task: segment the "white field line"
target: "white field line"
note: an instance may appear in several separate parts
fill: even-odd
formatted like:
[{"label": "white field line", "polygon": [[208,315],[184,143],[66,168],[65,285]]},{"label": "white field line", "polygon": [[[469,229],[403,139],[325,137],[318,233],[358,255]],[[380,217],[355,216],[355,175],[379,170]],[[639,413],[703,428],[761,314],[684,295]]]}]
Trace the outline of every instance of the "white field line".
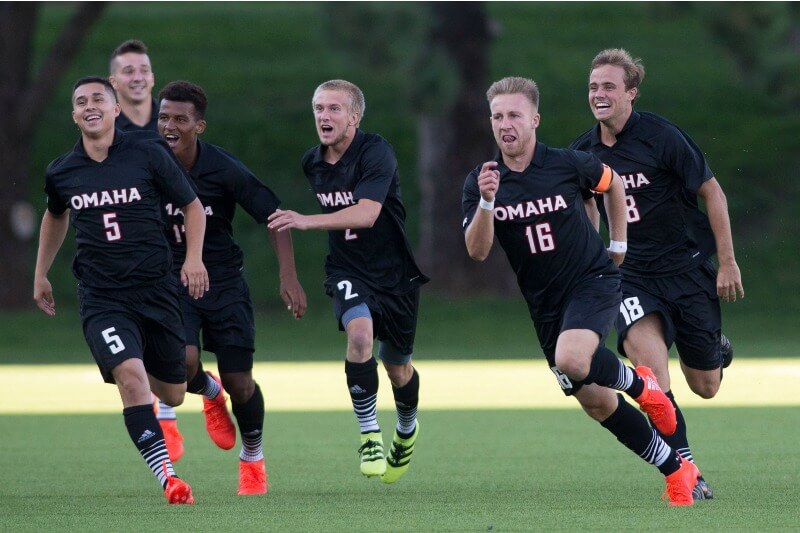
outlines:
[{"label": "white field line", "polygon": [[[489,409],[578,408],[574,399],[563,396],[552,373],[543,361],[498,360],[490,361],[421,361],[415,362],[421,378],[420,409]],[[115,386],[103,384],[95,365],[48,365],[44,366],[0,365],[0,381],[5,389],[0,401],[0,414],[25,413],[118,413],[122,406]],[[713,400],[703,400],[689,391],[676,360],[671,363],[672,389],[682,407],[713,407],[800,405],[800,359],[736,360],[725,372],[721,390]],[[352,409],[346,389],[343,362],[257,363],[253,373],[264,392],[268,411],[348,411]],[[394,408],[390,385],[383,370],[379,368],[381,379],[379,406],[382,410]],[[199,396],[187,394],[185,402],[177,411],[198,412],[202,405]],[[206,364],[209,369],[215,367],[213,359]]]}]

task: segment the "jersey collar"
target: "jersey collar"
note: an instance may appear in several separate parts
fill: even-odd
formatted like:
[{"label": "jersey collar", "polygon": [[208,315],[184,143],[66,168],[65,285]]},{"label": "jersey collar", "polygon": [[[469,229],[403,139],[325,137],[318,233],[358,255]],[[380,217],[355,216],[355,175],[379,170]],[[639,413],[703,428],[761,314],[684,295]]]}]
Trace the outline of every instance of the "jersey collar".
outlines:
[{"label": "jersey collar", "polygon": [[[537,140],[535,147],[533,158],[530,164],[522,173],[526,172],[530,168],[534,166],[540,168],[544,166],[548,148],[545,144]],[[502,170],[501,173],[506,174],[513,172],[505,165],[502,154],[498,149],[494,160],[498,162]]]},{"label": "jersey collar", "polygon": [[[357,156],[361,144],[363,143],[366,136],[359,128],[356,128],[356,133],[350,145],[340,159],[336,164],[346,164],[352,161]],[[321,144],[317,146],[314,156],[313,164],[325,163],[323,156],[324,148]]]},{"label": "jersey collar", "polygon": [[[634,108],[631,114],[620,132],[616,136],[618,139],[636,126],[640,120],[641,116]],[[598,123],[591,131],[591,145],[593,146],[602,144],[600,137],[600,124]]]},{"label": "jersey collar", "polygon": [[[114,138],[110,147],[109,148],[109,155],[122,143],[125,135],[121,129],[115,127]],[[78,139],[73,149],[74,152],[84,157],[89,157],[85,150],[83,143],[83,138],[81,135]]]}]

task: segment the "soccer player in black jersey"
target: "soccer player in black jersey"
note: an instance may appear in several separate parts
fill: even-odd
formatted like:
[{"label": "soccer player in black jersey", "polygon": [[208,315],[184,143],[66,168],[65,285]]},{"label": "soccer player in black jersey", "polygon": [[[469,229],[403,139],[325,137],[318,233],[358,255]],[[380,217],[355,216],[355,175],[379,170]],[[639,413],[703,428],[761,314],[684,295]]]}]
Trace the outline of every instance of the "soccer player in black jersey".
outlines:
[{"label": "soccer player in black jersey", "polygon": [[158,102],[152,98],[152,92],[154,85],[154,76],[146,45],[140,40],[131,39],[120,44],[112,53],[110,61],[110,73],[109,80],[119,95],[119,103],[122,111],[116,120],[116,127],[124,131],[141,130],[157,131]]},{"label": "soccer player in black jersey", "polygon": [[[128,132],[152,132],[154,139],[158,134],[157,122],[158,114],[158,103],[152,96],[154,77],[147,47],[141,40],[130,39],[120,44],[111,54],[109,79],[118,94],[121,111],[115,122],[116,128]],[[154,400],[154,407],[166,441],[170,459],[175,463],[182,458],[184,451],[183,438],[177,426],[177,415],[174,408],[162,401]]]},{"label": "soccer player in black jersey", "polygon": [[[318,86],[311,101],[320,144],[303,155],[302,166],[324,214],[302,215],[294,211],[277,210],[270,218],[269,228],[283,231],[291,228],[328,230],[329,254],[326,259],[326,293],[332,297],[335,314],[340,330],[346,331],[348,342],[345,365],[347,384],[361,433],[361,472],[366,476],[380,476],[384,483],[394,483],[407,471],[419,430],[417,415],[419,377],[411,362],[415,335],[420,286],[428,281],[416,265],[404,230],[405,209],[401,200],[398,167],[392,146],[379,135],[362,132],[359,127],[365,108],[364,95],[358,87],[344,80],[331,80]],[[397,411],[397,422],[390,451],[384,460],[383,442],[376,411],[378,384],[377,363],[372,354],[374,337],[380,341],[378,352],[391,382]]]},{"label": "soccer player in black jersey", "polygon": [[84,335],[105,381],[117,384],[124,408],[122,413],[131,439],[163,487],[169,504],[194,503],[190,486],[175,476],[162,433],[151,406],[151,386],[161,399],[174,406],[182,403],[186,389],[186,371],[181,317],[175,277],[171,276],[171,252],[163,230],[162,197],[168,197],[186,213],[187,253],[179,277],[193,298],[200,298],[208,289],[208,276],[202,261],[202,243],[206,220],[201,204],[184,175],[158,141],[131,137],[113,127],[120,110],[113,87],[104,77],[86,77],[74,83],[72,98],[72,118],[81,131],[81,138],[71,151],[54,160],[46,170],[47,207],[41,225],[34,283],[34,298],[41,310],[51,316],[55,314],[55,303],[47,274],[72,222],[78,243],[72,269],[79,282],[78,291]]},{"label": "soccer player in black jersey", "polygon": [[[487,91],[492,129],[500,152],[496,160],[483,163],[467,176],[462,199],[466,247],[471,258],[482,262],[490,252],[495,236],[509,259],[530,312],[542,350],[564,393],[575,397],[587,414],[616,436],[621,443],[666,475],[666,492],[672,505],[692,505],[691,492],[699,472],[693,464],[682,459],[648,424],[646,418],[614,390],[628,393],[667,435],[673,433],[676,423],[674,410],[648,367],[629,368],[603,344],[621,302],[620,275],[616,265],[624,260],[626,229],[624,192],[620,177],[592,154],[551,148],[537,141],[539,91],[533,80],[511,76],[495,82]],[[590,189],[605,194],[609,209],[611,246],[608,251],[586,215],[582,194]]]},{"label": "soccer player in black jersey", "polygon": [[[685,420],[672,394],[668,363],[670,346],[676,344],[683,373],[691,390],[703,398],[713,398],[720,387],[723,367],[729,366],[732,355],[730,343],[722,333],[719,297],[730,302],[744,296],[740,271],[735,259],[725,195],[706,162],[702,152],[686,133],[662,117],[633,109],[645,71],[641,63],[623,49],[608,49],[599,53],[591,63],[588,95],[589,105],[598,124],[577,139],[571,148],[589,151],[619,172],[625,186],[630,246],[621,268],[623,276],[623,300],[616,321],[619,342],[618,350],[635,364],[651,367],[659,383],[675,406],[678,424],[675,434],[664,438],[686,459],[694,461],[687,437]],[[701,477],[694,492],[695,499],[711,498],[713,493]],[[704,200],[708,216],[698,208],[697,196]],[[719,262],[718,273],[710,259],[716,250]]]},{"label": "soccer player in black jersey", "polygon": [[[216,384],[202,369],[200,357],[200,333],[202,329],[204,348],[216,354],[222,384],[231,396],[233,412],[237,420],[242,440],[242,449],[240,453],[238,495],[267,493],[268,487],[262,445],[264,414],[264,398],[252,375],[254,344],[254,315],[248,287],[243,274],[243,254],[233,237],[232,223],[237,203],[258,223],[263,224],[279,205],[279,199],[237,158],[223,149],[198,139],[206,127],[207,98],[201,87],[185,81],[168,83],[159,93],[160,107],[158,118],[159,132],[173,151],[192,180],[206,213],[207,225],[203,247],[203,258],[209,274],[211,289],[202,300],[195,300],[183,291],[181,300],[185,331],[188,392],[205,393]],[[296,318],[302,317],[306,309],[306,296],[297,278],[294,261],[291,233],[269,230],[268,235],[279,261],[281,298]],[[203,398],[207,408],[220,398],[223,406],[216,417],[206,417],[207,429],[219,446],[229,450],[235,443],[235,430],[225,407],[222,394]],[[172,240],[174,264],[180,263],[186,252],[183,213],[173,204],[167,204],[168,238]]]}]

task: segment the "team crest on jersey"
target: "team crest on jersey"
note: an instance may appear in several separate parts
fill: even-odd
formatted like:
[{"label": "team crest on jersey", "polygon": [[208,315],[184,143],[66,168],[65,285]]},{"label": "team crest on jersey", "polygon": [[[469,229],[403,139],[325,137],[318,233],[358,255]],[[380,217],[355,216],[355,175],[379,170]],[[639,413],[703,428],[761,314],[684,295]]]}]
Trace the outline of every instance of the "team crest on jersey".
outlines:
[{"label": "team crest on jersey", "polygon": [[567,204],[562,195],[542,198],[521,202],[517,204],[508,206],[499,206],[494,209],[495,220],[502,221],[527,218],[553,212],[559,211],[568,208]]},{"label": "team crest on jersey", "polygon": [[637,173],[619,174],[624,186],[626,190],[642,187],[651,183],[641,171]]},{"label": "team crest on jersey", "polygon": [[356,204],[353,198],[353,193],[349,191],[322,193],[317,193],[316,195],[322,207],[326,207],[347,206]]},{"label": "team crest on jersey", "polygon": [[141,200],[142,198],[136,186],[125,189],[115,189],[78,194],[71,197],[69,202],[72,209],[77,211],[85,208],[100,207],[111,205],[126,204]]}]

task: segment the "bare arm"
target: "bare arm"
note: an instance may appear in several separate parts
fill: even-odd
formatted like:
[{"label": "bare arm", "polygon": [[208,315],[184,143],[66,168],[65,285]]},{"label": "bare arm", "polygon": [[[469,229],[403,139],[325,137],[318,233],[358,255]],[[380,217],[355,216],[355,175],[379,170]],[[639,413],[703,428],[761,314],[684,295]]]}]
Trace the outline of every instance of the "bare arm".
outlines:
[{"label": "bare arm", "polygon": [[279,266],[280,294],[282,299],[292,313],[295,319],[299,319],[304,315],[307,308],[306,295],[297,277],[293,251],[293,245],[290,231],[268,230],[269,239],[277,255]]},{"label": "bare arm", "polygon": [[303,215],[294,211],[277,209],[268,219],[268,228],[279,232],[293,228],[304,230],[312,229],[325,230],[340,230],[364,228],[371,228],[379,216],[382,204],[372,200],[360,199],[357,204],[335,212],[325,214]]},{"label": "bare arm", "polygon": [[719,269],[717,277],[717,292],[719,297],[726,301],[736,301],[737,295],[744,299],[744,291],[740,271],[735,259],[733,247],[730,222],[726,197],[716,178],[711,178],[702,185],[698,191],[698,195],[704,199],[712,231],[714,235],[719,263]]},{"label": "bare arm", "polygon": [[[608,218],[609,226],[609,234],[610,240],[622,243],[627,243],[627,211],[624,184],[618,174],[612,170],[612,181],[608,190],[604,192],[604,203]],[[614,263],[618,266],[624,261],[625,252],[621,252],[609,251],[609,255]]]},{"label": "bare arm", "polygon": [[202,204],[196,197],[192,202],[181,208],[184,214],[186,245],[186,256],[181,271],[181,280],[184,286],[188,287],[190,295],[196,299],[201,298],[209,288],[208,274],[202,260],[202,251],[206,222],[206,216]]},{"label": "bare arm", "polygon": [[[491,250],[494,238],[494,222],[493,209],[486,209],[479,207],[465,233],[465,242],[469,256],[476,261],[484,261]],[[483,164],[477,179],[478,185],[482,200],[493,204],[499,185],[499,171],[495,170],[497,161],[491,161]]]},{"label": "bare arm", "polygon": [[68,210],[58,216],[46,210],[41,222],[38,248],[34,278],[34,292],[33,297],[38,307],[46,314],[50,316],[55,316],[55,304],[52,292],[52,287],[47,277],[48,273],[68,231],[69,223]]},{"label": "bare arm", "polygon": [[599,232],[600,226],[600,214],[597,205],[596,200],[592,197],[584,200],[584,207],[590,222],[595,230]]}]

